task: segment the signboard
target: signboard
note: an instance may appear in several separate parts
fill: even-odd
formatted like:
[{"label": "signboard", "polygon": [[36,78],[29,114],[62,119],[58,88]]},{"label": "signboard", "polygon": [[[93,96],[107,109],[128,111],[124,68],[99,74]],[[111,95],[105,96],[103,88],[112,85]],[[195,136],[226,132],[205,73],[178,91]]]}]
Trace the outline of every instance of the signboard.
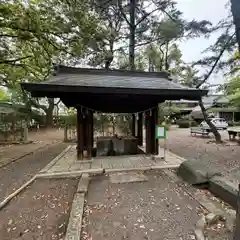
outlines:
[{"label": "signboard", "polygon": [[163,126],[158,126],[160,125],[156,126],[156,139],[166,139],[166,128]]}]

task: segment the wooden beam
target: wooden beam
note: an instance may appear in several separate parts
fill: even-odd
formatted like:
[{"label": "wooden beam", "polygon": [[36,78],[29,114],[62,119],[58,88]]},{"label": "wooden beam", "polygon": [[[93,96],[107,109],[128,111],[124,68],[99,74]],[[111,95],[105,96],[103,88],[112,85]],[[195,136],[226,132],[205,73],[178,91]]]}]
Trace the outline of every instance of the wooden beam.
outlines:
[{"label": "wooden beam", "polygon": [[132,130],[131,128],[132,132],[132,136],[135,137],[136,135],[136,119],[135,114],[132,114]]},{"label": "wooden beam", "polygon": [[84,124],[83,113],[81,108],[77,108],[77,158],[78,160],[82,160],[83,159],[84,143]]},{"label": "wooden beam", "polygon": [[137,128],[137,129],[138,145],[141,146],[143,145],[143,113],[138,113]]}]

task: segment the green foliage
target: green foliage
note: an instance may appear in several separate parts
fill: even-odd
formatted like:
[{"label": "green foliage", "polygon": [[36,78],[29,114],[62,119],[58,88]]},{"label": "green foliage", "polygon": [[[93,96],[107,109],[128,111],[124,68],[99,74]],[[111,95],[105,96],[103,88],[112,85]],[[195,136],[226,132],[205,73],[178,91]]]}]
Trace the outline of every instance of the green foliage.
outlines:
[{"label": "green foliage", "polygon": [[198,122],[194,121],[196,120],[191,120],[189,124],[191,127],[197,127],[199,125]]},{"label": "green foliage", "polygon": [[238,77],[233,77],[226,85],[225,91],[226,93],[230,98],[231,102],[235,107],[240,108],[240,76],[236,76]]},{"label": "green foliage", "polygon": [[77,124],[77,116],[74,114],[70,114],[72,115],[61,115],[57,117],[56,121],[59,126],[66,126],[64,125],[71,126],[76,126]]},{"label": "green foliage", "polygon": [[167,131],[170,130],[171,126],[171,123],[166,121],[163,121],[161,124],[161,126],[164,126]]},{"label": "green foliage", "polygon": [[48,110],[53,108],[55,104],[54,101],[49,99],[46,104],[40,104],[40,100],[31,98],[27,93],[22,92],[20,86],[20,82],[38,82],[46,80],[52,72],[52,67],[54,63],[72,64],[79,58],[84,56],[94,49],[102,39],[102,29],[94,13],[90,10],[90,6],[88,2],[83,0],[78,1],[68,0],[59,1],[55,0],[46,1],[40,0],[36,1],[32,0],[27,2],[18,0],[16,1],[2,1],[0,4],[1,11],[0,30],[0,86],[6,87],[11,94],[10,99],[11,101],[25,104],[27,112],[31,113],[33,107],[43,109],[47,114],[52,113]]},{"label": "green foliage", "polygon": [[181,120],[177,120],[176,123],[179,127],[180,128],[189,128],[190,124],[189,120],[183,119],[179,119]]},{"label": "green foliage", "polygon": [[166,122],[164,123],[169,124],[172,122],[170,122],[171,120],[171,116],[175,114],[180,113],[180,109],[173,104],[168,102],[163,103],[159,104],[159,115],[158,117],[160,122]]}]

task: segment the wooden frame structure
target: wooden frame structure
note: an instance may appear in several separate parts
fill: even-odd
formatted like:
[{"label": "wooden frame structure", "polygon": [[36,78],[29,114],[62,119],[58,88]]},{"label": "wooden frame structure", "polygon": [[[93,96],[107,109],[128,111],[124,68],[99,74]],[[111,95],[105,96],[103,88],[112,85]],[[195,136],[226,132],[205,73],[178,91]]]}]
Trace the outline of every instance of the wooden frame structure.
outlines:
[{"label": "wooden frame structure", "polygon": [[153,72],[155,73],[132,71],[118,70],[96,69],[78,68],[62,66],[57,66],[53,75],[48,81],[37,83],[22,83],[22,88],[31,93],[32,97],[37,97],[60,98],[67,107],[75,107],[77,110],[77,153],[78,159],[88,158],[92,159],[93,139],[93,115],[94,111],[99,112],[124,113],[132,113],[132,136],[137,137],[139,146],[143,144],[143,132],[142,128],[144,118],[146,129],[146,154],[158,154],[158,142],[155,135],[156,133],[155,128],[158,123],[158,104],[167,100],[178,100],[182,99],[193,100],[199,100],[203,96],[207,94],[207,90],[203,90],[185,87],[172,81],[168,73],[164,72]]}]

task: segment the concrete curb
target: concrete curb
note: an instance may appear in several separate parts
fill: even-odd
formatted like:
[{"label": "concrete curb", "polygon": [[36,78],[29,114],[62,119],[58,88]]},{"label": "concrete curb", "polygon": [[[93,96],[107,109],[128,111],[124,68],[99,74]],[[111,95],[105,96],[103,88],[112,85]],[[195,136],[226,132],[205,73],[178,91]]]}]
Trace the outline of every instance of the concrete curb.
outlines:
[{"label": "concrete curb", "polygon": [[70,145],[68,146],[56,157],[48,164],[41,170],[40,169],[40,173],[47,172],[57,161],[61,158],[70,150],[72,146]]},{"label": "concrete curb", "polygon": [[70,215],[69,221],[65,238],[65,240],[80,240],[81,238],[82,221],[84,209],[84,198],[85,194],[83,193],[76,193],[73,200],[72,207]]},{"label": "concrete curb", "polygon": [[110,173],[124,172],[139,171],[159,170],[170,169],[177,169],[179,166],[179,164],[165,164],[167,165],[159,166],[151,166],[135,168],[127,168],[111,169],[97,168],[85,169],[77,171],[56,172],[49,173],[43,172],[41,171],[38,175],[37,173],[36,178],[65,178],[70,177],[70,178],[74,177],[78,177],[85,173],[89,174],[90,175],[102,175],[105,173],[109,174]]},{"label": "concrete curb", "polygon": [[89,180],[90,180],[89,178],[89,174],[85,173],[83,173],[78,185],[77,189],[77,193],[82,193],[86,194],[88,192]]},{"label": "concrete curb", "polygon": [[136,168],[132,167],[134,168],[127,168],[111,169],[105,169],[104,172],[107,173],[112,173],[123,172],[140,171],[158,170],[171,169],[175,169],[179,167],[179,165],[177,164],[167,164],[164,166],[149,166]]},{"label": "concrete curb", "polygon": [[85,196],[88,190],[89,182],[90,181],[89,174],[85,173],[83,173],[81,178],[79,181],[76,193],[75,192],[74,199],[72,205],[70,216],[66,233],[65,240],[79,240],[81,239],[82,221],[83,217],[84,209]]}]

